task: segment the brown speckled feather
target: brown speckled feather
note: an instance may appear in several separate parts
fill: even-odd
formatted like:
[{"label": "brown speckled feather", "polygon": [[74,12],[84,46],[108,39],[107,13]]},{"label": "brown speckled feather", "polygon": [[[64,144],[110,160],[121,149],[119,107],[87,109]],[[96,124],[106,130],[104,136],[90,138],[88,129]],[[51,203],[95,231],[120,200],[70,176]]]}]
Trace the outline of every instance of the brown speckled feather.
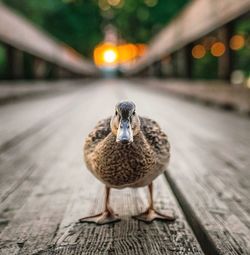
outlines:
[{"label": "brown speckled feather", "polygon": [[88,168],[100,181],[113,188],[138,187],[147,185],[160,174],[161,174],[169,160],[170,155],[169,150],[170,149],[166,134],[162,131],[157,123],[151,119],[140,117],[141,126],[141,130],[138,135],[134,136],[134,141],[130,144],[121,144],[116,142],[116,137],[111,133],[110,123],[111,117],[100,121],[87,138],[85,142],[84,151],[85,160]]},{"label": "brown speckled feather", "polygon": [[85,154],[89,154],[93,152],[95,149],[97,144],[107,137],[107,135],[111,132],[110,123],[111,117],[109,117],[98,122],[94,129],[92,131],[87,137],[85,141],[84,148],[84,150]]},{"label": "brown speckled feather", "polygon": [[151,119],[143,117],[140,117],[141,127],[141,129],[146,138],[147,142],[149,143],[151,147],[157,154],[158,155],[165,157],[169,157],[170,146],[167,135],[163,132],[157,122]]}]

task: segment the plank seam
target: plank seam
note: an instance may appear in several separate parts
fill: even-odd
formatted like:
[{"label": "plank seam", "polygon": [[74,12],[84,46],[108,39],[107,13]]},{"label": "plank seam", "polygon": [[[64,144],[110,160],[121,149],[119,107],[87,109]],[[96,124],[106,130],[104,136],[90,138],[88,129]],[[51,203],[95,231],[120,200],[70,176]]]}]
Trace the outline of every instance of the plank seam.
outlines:
[{"label": "plank seam", "polygon": [[168,183],[180,206],[184,215],[185,215],[187,221],[192,230],[202,249],[205,255],[220,255],[215,245],[202,225],[195,215],[194,211],[188,203],[181,191],[178,187],[175,182],[167,171],[165,171],[164,174]]},{"label": "plank seam", "polygon": [[27,171],[24,174],[19,180],[17,183],[16,183],[11,187],[10,188],[2,197],[0,203],[3,203],[9,196],[10,195],[20,187],[27,179],[28,178],[29,178],[35,169],[35,166],[33,165],[29,167],[28,167]]}]

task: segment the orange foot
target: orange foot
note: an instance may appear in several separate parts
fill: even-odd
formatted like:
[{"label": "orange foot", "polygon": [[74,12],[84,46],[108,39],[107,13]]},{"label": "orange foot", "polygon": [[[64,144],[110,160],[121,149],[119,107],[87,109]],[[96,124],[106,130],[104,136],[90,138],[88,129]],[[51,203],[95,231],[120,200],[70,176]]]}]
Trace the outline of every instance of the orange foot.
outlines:
[{"label": "orange foot", "polygon": [[139,220],[144,222],[149,223],[155,220],[172,221],[176,220],[174,219],[176,218],[172,215],[166,215],[159,212],[152,208],[148,208],[146,211],[140,214],[133,216],[132,217]]},{"label": "orange foot", "polygon": [[112,210],[108,210],[108,209],[101,213],[91,216],[86,217],[79,219],[79,222],[84,223],[96,223],[98,225],[108,224],[120,221],[121,220],[118,216],[118,214],[115,214]]}]

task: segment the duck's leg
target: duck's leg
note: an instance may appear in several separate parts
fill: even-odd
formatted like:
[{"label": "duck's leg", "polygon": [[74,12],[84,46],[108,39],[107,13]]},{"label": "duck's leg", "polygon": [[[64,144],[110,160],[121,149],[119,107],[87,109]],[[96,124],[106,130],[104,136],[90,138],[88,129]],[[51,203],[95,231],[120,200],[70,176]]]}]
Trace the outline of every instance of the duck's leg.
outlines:
[{"label": "duck's leg", "polygon": [[91,216],[86,217],[79,219],[79,222],[83,223],[86,222],[91,223],[95,223],[99,225],[111,223],[118,221],[120,221],[120,219],[117,214],[115,214],[109,204],[110,190],[110,188],[105,186],[105,206],[104,211],[98,214]]},{"label": "duck's leg", "polygon": [[144,212],[138,215],[132,217],[134,218],[145,222],[148,223],[152,222],[152,221],[157,219],[160,220],[171,221],[175,220],[175,217],[172,215],[167,215],[159,212],[154,208],[153,201],[153,185],[152,183],[148,185],[150,197],[149,200],[149,205],[148,209]]}]

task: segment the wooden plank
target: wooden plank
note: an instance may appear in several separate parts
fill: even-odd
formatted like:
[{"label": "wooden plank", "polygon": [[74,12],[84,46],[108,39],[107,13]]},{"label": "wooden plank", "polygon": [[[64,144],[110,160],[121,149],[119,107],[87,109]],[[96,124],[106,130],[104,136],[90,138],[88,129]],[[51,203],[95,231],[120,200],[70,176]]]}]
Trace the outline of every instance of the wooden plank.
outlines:
[{"label": "wooden plank", "polygon": [[[129,189],[122,191],[112,190],[112,205],[115,211],[122,216],[122,221],[112,226],[97,227],[94,225],[76,223],[75,220],[81,210],[87,215],[91,213],[95,213],[101,210],[103,199],[99,194],[104,191],[102,186],[100,189],[100,184],[93,180],[91,183],[93,200],[87,203],[81,204],[79,198],[79,193],[84,193],[83,188],[81,191],[77,190],[75,197],[76,201],[72,200],[72,204],[68,208],[67,216],[59,227],[58,235],[54,238],[55,246],[40,254],[49,254],[53,251],[62,254],[67,254],[70,252],[73,254],[108,254],[112,253],[117,254],[203,254],[190,229],[187,225],[172,193],[163,177],[155,180],[155,201],[156,207],[162,211],[174,211],[178,218],[175,223],[171,223],[155,222],[149,225],[135,220],[131,220],[130,216],[145,210],[148,202],[146,189],[133,190]],[[99,207],[93,205],[93,201],[96,201],[95,205]],[[85,197],[90,196],[87,193]]]},{"label": "wooden plank", "polygon": [[74,50],[68,46],[51,38],[50,36],[36,27],[27,20],[17,14],[12,10],[6,6],[2,2],[0,5],[0,40],[5,43],[30,54],[52,63],[74,73],[81,74],[92,75],[96,75],[98,72],[93,63],[83,60],[81,55]]},{"label": "wooden plank", "polygon": [[[98,227],[94,225],[78,224],[77,220],[81,217],[92,213],[101,210],[103,201],[102,193],[103,187],[86,169],[82,161],[82,143],[83,139],[99,119],[104,117],[113,112],[115,103],[125,96],[124,90],[117,81],[98,82],[95,86],[84,88],[75,102],[75,106],[70,114],[65,115],[65,123],[58,128],[58,133],[51,134],[52,143],[48,140],[36,151],[29,151],[29,161],[36,164],[36,171],[30,175],[36,178],[34,182],[28,189],[30,193],[28,197],[10,218],[10,222],[3,230],[0,236],[0,254],[31,254],[35,253],[44,254],[122,254],[203,254],[177,203],[164,178],[159,178],[156,183],[156,205],[158,209],[174,211],[179,218],[172,223],[156,222],[150,225],[139,222],[130,218],[130,216],[144,210],[147,204],[147,194],[144,189],[134,190],[112,191],[112,205],[117,212],[121,214],[123,221],[114,225]],[[8,204],[15,200],[19,191],[27,194],[27,189],[22,184],[8,199]],[[39,172],[45,171],[44,175]],[[41,180],[38,179],[41,174]]]},{"label": "wooden plank", "polygon": [[[249,152],[250,139],[248,133],[250,126],[250,120],[246,118],[193,103],[153,92],[144,88],[143,93],[140,87],[135,88],[129,87],[126,92],[133,99],[143,106],[143,110],[149,114],[158,118],[160,123],[167,129],[172,145],[172,159],[167,177],[193,229],[206,254],[231,254],[235,255],[250,254],[250,202],[249,167],[250,163]],[[144,102],[152,102],[147,104]]]},{"label": "wooden plank", "polygon": [[250,112],[250,93],[249,89],[245,87],[232,86],[231,87],[229,83],[220,81],[185,81],[187,80],[161,79],[162,80],[150,78],[152,79],[143,80],[137,79],[136,82],[137,83],[143,82],[144,85],[148,85],[153,90],[157,89],[163,92],[185,97],[189,99],[198,101],[228,109],[233,109],[242,113],[249,114]]},{"label": "wooden plank", "polygon": [[37,101],[40,96],[48,96],[53,94],[56,95],[65,94],[75,90],[79,88],[79,86],[85,85],[90,83],[90,79],[80,79],[82,80],[74,81],[70,80],[66,81],[62,81],[62,80],[55,82],[55,80],[51,81],[33,80],[28,82],[26,81],[16,81],[18,80],[12,81],[1,81],[0,86],[0,106],[4,105],[16,102],[16,101],[21,100],[31,99],[35,97]]},{"label": "wooden plank", "polygon": [[[35,130],[35,131],[24,139],[15,144],[6,151],[2,152],[1,156],[0,179],[0,199],[1,203],[0,208],[0,216],[2,224],[0,224],[0,231],[13,217],[15,213],[23,204],[27,197],[26,197],[48,170],[46,167],[47,161],[55,162],[60,159],[60,155],[56,152],[60,151],[61,143],[60,145],[61,137],[65,135],[61,134],[63,130],[57,131],[58,127],[62,126],[67,116],[70,116],[75,107],[75,100],[84,98],[82,96],[83,91],[80,89],[77,94],[71,92],[67,97],[63,96],[55,97],[48,100],[47,98],[42,101],[38,100],[39,102],[34,101],[28,102],[23,107],[23,103],[17,104],[15,108],[3,107],[12,117],[15,113],[18,115],[16,128],[18,129],[18,123],[28,121],[27,115],[37,126],[38,117],[43,120],[44,124],[42,129]],[[7,126],[14,123],[9,119],[5,118],[6,122],[4,124]],[[54,121],[51,117],[49,121],[46,116],[47,114],[54,115]],[[16,133],[19,130],[13,129],[11,134],[17,137]],[[52,100],[58,107],[55,111]],[[46,155],[48,151],[48,147],[52,151],[49,155]],[[39,161],[39,167],[43,168],[44,170],[37,169],[38,167],[37,161]],[[89,95],[85,88],[84,93],[87,97]],[[26,126],[27,130],[29,130],[31,126]],[[2,114],[5,112],[1,108]],[[49,122],[45,123],[45,118]],[[44,161],[45,154],[46,156],[46,161]],[[31,115],[33,112],[37,115]],[[31,108],[34,111],[29,111]],[[45,108],[48,110],[44,112]]]},{"label": "wooden plank", "polygon": [[250,0],[240,0],[236,1],[232,0],[219,0],[215,1],[207,0],[196,0],[190,2],[181,13],[151,40],[147,53],[134,64],[124,68],[124,72],[128,74],[133,74],[138,72],[153,63],[174,52],[188,44],[196,40],[222,26],[232,20],[249,11],[250,11]]},{"label": "wooden plank", "polygon": [[[3,247],[3,252],[9,253],[7,252],[15,250],[21,254],[29,254],[34,251],[41,249],[46,242],[51,239],[64,212],[71,190],[68,186],[74,187],[70,180],[74,171],[71,171],[69,166],[72,156],[81,158],[81,154],[75,154],[72,146],[75,146],[75,142],[79,140],[79,136],[72,139],[72,118],[76,120],[76,125],[86,120],[76,117],[76,113],[78,115],[82,105],[78,105],[72,109],[74,109],[74,114],[67,115],[66,113],[64,121],[67,120],[67,122],[59,126],[64,127],[63,131],[64,135],[59,136],[56,141],[60,149],[54,152],[55,146],[51,146],[51,148],[44,147],[38,158],[36,154],[32,155],[30,160],[37,163],[36,164],[37,171],[43,171],[47,172],[38,185],[33,187],[34,189],[25,203],[16,214],[14,218],[4,230],[1,237],[1,240],[5,240]],[[87,104],[91,99],[87,92],[86,94],[85,103]],[[52,158],[47,157],[50,148],[53,154]],[[62,141],[64,141],[62,137],[67,140],[67,146],[63,146]],[[82,93],[78,98],[78,103],[84,98]],[[80,134],[81,125],[78,126],[78,134]],[[42,158],[46,159],[45,162]],[[52,161],[46,161],[50,159]]]},{"label": "wooden plank", "polygon": [[[1,118],[6,121],[3,123],[2,128],[3,141],[0,147],[1,164],[0,173],[0,201],[2,202],[26,180],[33,172],[37,162],[30,162],[30,158],[29,151],[35,151],[43,145],[50,136],[63,122],[66,114],[69,114],[72,110],[74,106],[74,102],[79,95],[79,90],[78,93],[69,94],[68,96],[63,96],[50,99],[46,99],[42,101],[28,103],[15,105],[11,107],[3,107],[10,117],[14,113],[18,116],[15,119],[7,118],[6,112],[2,109],[2,115],[6,118]],[[7,141],[3,139],[9,139]]]},{"label": "wooden plank", "polygon": [[[22,94],[22,91],[32,91],[34,87],[43,87],[45,91],[46,89],[48,94],[53,94],[53,97],[39,98],[35,98],[35,100],[23,101],[16,104],[10,104],[1,106],[0,111],[1,126],[0,127],[0,147],[14,139],[21,136],[24,136],[25,133],[30,133],[26,135],[29,135],[35,129],[39,129],[43,124],[52,120],[53,116],[60,115],[59,110],[63,111],[63,107],[66,110],[73,101],[72,95],[74,94],[76,97],[80,87],[79,82],[73,81],[75,82],[70,81],[64,82],[61,81],[60,83],[40,82],[32,82],[32,84],[19,83],[1,84],[0,88],[1,90],[1,96],[2,94],[2,87],[5,92],[6,97],[13,97],[12,94]],[[8,92],[8,88],[12,87],[11,92]],[[55,94],[54,88],[57,88],[57,93]],[[13,115],[16,118],[9,118]],[[86,85],[84,81],[80,83]],[[41,89],[38,93],[42,93]]]}]

